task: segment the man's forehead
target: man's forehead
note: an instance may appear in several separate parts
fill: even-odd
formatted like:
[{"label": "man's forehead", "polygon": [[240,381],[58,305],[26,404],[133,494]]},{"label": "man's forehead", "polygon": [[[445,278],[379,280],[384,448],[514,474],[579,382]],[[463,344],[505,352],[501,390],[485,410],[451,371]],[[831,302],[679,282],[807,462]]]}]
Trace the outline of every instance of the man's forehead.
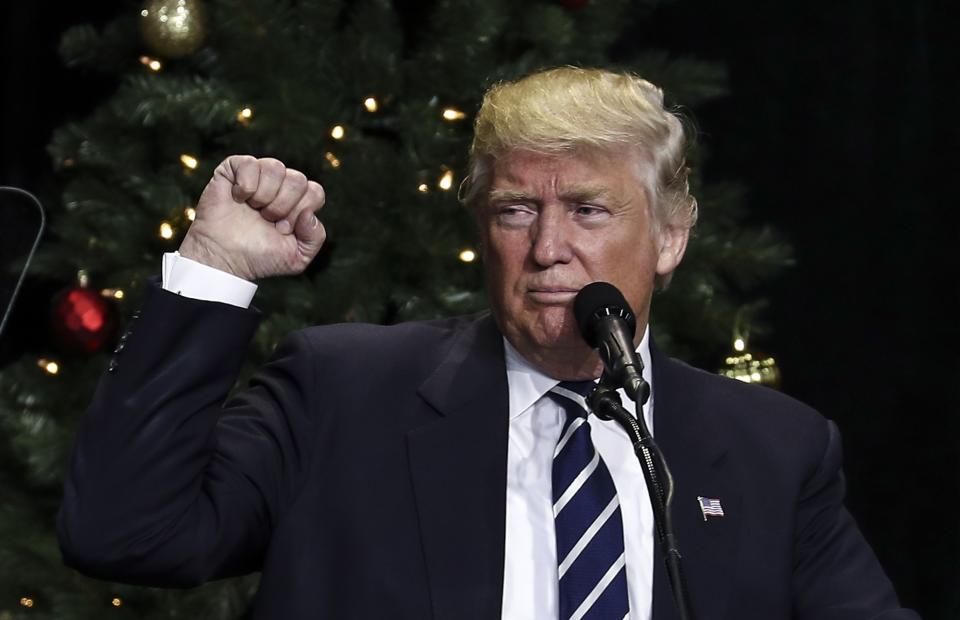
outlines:
[{"label": "man's forehead", "polygon": [[[606,197],[618,193],[608,185],[594,181],[574,182],[565,182],[559,179],[555,186],[557,195],[569,198],[591,198]],[[538,197],[542,192],[542,187],[525,183],[521,180],[510,181],[505,179],[503,183],[494,183],[488,194],[490,201],[517,200]]]},{"label": "man's forehead", "polygon": [[629,154],[603,152],[577,153],[557,155],[548,155],[520,151],[508,153],[494,160],[492,180],[488,194],[491,200],[517,198],[540,193],[549,188],[562,195],[596,197],[630,190],[624,185],[633,185],[633,179],[639,185],[639,179],[635,174],[637,161]]}]

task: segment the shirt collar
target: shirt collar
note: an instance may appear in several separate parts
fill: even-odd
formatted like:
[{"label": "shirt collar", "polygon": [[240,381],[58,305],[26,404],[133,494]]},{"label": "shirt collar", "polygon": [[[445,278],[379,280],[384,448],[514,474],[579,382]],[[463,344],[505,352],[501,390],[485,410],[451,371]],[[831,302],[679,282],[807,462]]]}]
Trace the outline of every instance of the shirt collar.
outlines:
[{"label": "shirt collar", "polygon": [[[510,419],[514,419],[525,411],[556,385],[560,382],[546,375],[531,364],[510,344],[508,340],[503,337],[509,396]],[[650,349],[649,344],[649,326],[647,326],[637,350],[643,364],[642,376],[647,382],[651,390],[649,403],[653,402],[653,388]]]}]

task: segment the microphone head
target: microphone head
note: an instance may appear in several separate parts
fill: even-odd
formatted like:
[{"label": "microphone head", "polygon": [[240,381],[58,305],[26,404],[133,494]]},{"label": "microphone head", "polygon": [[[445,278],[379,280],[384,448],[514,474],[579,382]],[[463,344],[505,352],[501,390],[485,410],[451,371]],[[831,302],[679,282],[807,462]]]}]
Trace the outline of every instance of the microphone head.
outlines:
[{"label": "microphone head", "polygon": [[636,326],[636,319],[629,305],[620,291],[614,286],[606,282],[594,282],[582,288],[578,293],[574,301],[574,315],[582,335],[588,344],[592,347],[597,347],[596,328],[597,324],[606,316],[618,316],[625,321],[629,329],[631,338],[635,334]]}]

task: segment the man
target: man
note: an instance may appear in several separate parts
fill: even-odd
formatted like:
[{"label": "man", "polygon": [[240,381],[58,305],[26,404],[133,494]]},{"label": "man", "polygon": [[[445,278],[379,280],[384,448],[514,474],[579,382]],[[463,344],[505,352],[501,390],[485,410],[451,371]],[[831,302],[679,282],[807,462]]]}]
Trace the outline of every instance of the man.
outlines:
[{"label": "man", "polygon": [[647,324],[654,283],[666,281],[682,259],[697,207],[687,188],[682,125],[663,106],[661,92],[639,77],[563,67],[490,89],[479,112],[464,199],[476,215],[487,276],[492,315],[394,326],[344,325],[307,329],[288,338],[247,389],[221,407],[258,319],[248,306],[258,278],[301,272],[318,252],[326,234],[314,214],[324,202],[322,188],[277,161],[236,155],[220,164],[198,203],[196,219],[176,256],[165,256],[163,289],[153,288],[87,412],[67,481],[58,528],[66,562],[92,575],[139,583],[186,586],[221,577],[263,570],[253,613],[256,618],[672,618],[677,616],[654,538],[654,522],[640,467],[624,432],[585,413],[575,382],[597,379],[603,365],[578,334],[570,308],[578,290],[592,281],[609,281],[621,290],[637,316],[636,344],[653,394],[642,412],[672,468],[676,482],[674,519],[697,619],[906,619],[886,578],[844,507],[838,432],[813,410],[779,394],[702,373],[662,356],[650,342]]}]

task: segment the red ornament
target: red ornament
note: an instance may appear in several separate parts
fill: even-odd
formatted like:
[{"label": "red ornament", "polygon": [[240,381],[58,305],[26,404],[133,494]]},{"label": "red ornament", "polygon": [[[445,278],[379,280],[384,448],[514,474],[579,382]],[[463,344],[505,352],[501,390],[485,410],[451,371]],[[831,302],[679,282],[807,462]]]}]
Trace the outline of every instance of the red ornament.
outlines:
[{"label": "red ornament", "polygon": [[96,292],[85,288],[77,287],[63,292],[55,299],[52,316],[52,330],[57,341],[66,351],[87,354],[91,354],[102,350],[115,339],[118,327],[117,312],[113,304]]},{"label": "red ornament", "polygon": [[583,7],[587,4],[589,0],[558,0],[559,4],[568,9],[575,10],[581,9]]}]

